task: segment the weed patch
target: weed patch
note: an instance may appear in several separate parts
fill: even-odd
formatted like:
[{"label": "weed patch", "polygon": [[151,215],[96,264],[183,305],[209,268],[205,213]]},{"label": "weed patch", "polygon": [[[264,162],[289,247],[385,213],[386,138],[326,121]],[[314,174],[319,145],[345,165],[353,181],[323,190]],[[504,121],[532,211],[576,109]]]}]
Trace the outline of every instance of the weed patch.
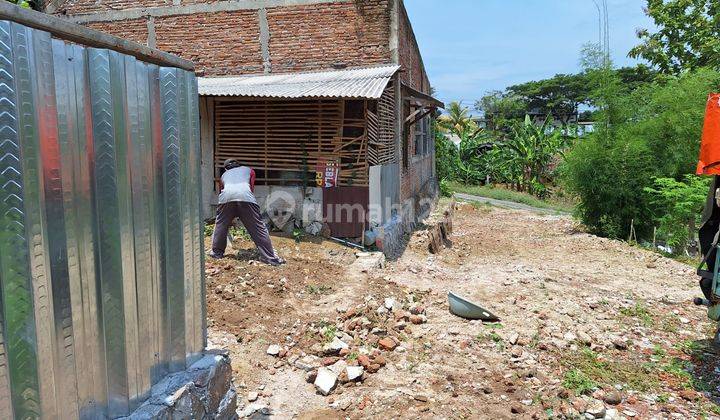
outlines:
[{"label": "weed patch", "polygon": [[620,309],[620,314],[626,317],[636,318],[644,327],[649,327],[653,325],[654,321],[652,316],[643,302],[638,302],[633,306],[629,307]]},{"label": "weed patch", "polygon": [[306,286],[306,290],[309,294],[314,295],[321,295],[328,294],[332,291],[332,287],[331,286],[323,285],[312,285],[312,284]]},{"label": "weed patch", "polygon": [[585,394],[589,394],[598,387],[597,383],[589,377],[586,373],[579,369],[572,369],[566,373],[563,382],[563,386],[574,393],[578,396]]},{"label": "weed patch", "polygon": [[627,388],[639,391],[646,391],[654,388],[657,384],[657,380],[653,375],[653,370],[650,365],[638,363],[634,361],[614,360],[606,359],[589,348],[584,347],[575,355],[568,358],[567,366],[569,369],[565,376],[566,388],[577,393],[586,393],[589,387],[606,386],[611,387],[618,383],[623,384]]},{"label": "weed patch", "polygon": [[239,238],[244,240],[248,240],[251,238],[250,237],[246,229],[243,227],[232,226],[229,231],[230,235],[234,238],[237,239]]}]

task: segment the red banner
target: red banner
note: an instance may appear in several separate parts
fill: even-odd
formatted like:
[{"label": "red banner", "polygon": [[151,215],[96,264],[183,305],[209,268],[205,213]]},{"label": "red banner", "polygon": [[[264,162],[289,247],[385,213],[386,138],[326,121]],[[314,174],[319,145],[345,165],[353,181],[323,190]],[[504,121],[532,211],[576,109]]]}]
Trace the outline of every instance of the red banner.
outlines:
[{"label": "red banner", "polygon": [[319,161],[317,165],[316,174],[316,182],[318,187],[327,188],[336,187],[338,182],[338,178],[340,167],[339,163],[336,161]]}]

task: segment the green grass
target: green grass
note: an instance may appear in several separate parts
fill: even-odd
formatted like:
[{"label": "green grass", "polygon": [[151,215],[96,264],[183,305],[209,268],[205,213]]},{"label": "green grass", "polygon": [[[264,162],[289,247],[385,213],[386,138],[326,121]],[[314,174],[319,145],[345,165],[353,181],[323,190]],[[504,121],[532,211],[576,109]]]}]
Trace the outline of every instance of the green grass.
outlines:
[{"label": "green grass", "polygon": [[686,354],[691,356],[695,356],[704,351],[707,350],[707,344],[692,340],[683,340],[675,343],[673,347],[678,350]]},{"label": "green grass", "polygon": [[713,389],[713,385],[707,380],[701,377],[697,377],[690,373],[693,366],[692,362],[677,358],[673,358],[661,367],[664,371],[677,377],[681,381],[681,386],[687,389],[694,389],[700,392],[709,392]]},{"label": "green grass", "polygon": [[574,208],[571,204],[548,200],[542,200],[530,194],[515,191],[503,188],[486,186],[472,185],[466,185],[453,181],[448,184],[453,192],[463,193],[473,195],[500,200],[514,202],[523,204],[538,208],[554,210],[561,212],[572,212]]},{"label": "green grass", "polygon": [[314,295],[323,295],[328,294],[332,292],[332,287],[327,285],[318,285],[310,284],[306,286],[306,290],[309,294]]},{"label": "green grass", "polygon": [[249,240],[250,238],[249,234],[245,228],[243,227],[232,226],[229,231],[233,238],[240,238],[245,240]]},{"label": "green grass", "polygon": [[563,386],[578,396],[585,394],[589,394],[598,387],[598,384],[583,371],[579,369],[571,369],[564,375]]},{"label": "green grass", "polygon": [[329,325],[324,328],[324,330],[322,334],[326,342],[332,342],[336,336],[337,331],[337,327],[334,325]]},{"label": "green grass", "polygon": [[626,361],[613,358],[602,358],[589,348],[583,347],[580,351],[566,359],[566,364],[569,369],[565,374],[563,384],[567,389],[579,395],[589,393],[595,388],[601,386],[611,387],[618,383],[625,384],[626,388],[643,392],[653,388],[657,385],[657,381],[651,368],[631,361]]},{"label": "green grass", "polygon": [[[244,227],[231,226],[229,230],[229,234],[233,236],[233,238],[239,238],[247,240],[251,239],[248,233]],[[204,227],[204,234],[209,237],[213,235],[215,224],[206,224]]]},{"label": "green grass", "polygon": [[638,302],[633,306],[629,307],[620,309],[620,313],[625,316],[628,317],[636,318],[643,326],[648,327],[652,326],[654,322],[652,316],[643,302]]},{"label": "green grass", "polygon": [[478,334],[475,338],[476,341],[480,343],[491,342],[493,343],[498,351],[500,351],[505,348],[505,344],[503,338],[497,333],[493,330],[498,328],[502,328],[502,324],[496,323],[498,324],[491,324],[491,331],[485,331]]}]

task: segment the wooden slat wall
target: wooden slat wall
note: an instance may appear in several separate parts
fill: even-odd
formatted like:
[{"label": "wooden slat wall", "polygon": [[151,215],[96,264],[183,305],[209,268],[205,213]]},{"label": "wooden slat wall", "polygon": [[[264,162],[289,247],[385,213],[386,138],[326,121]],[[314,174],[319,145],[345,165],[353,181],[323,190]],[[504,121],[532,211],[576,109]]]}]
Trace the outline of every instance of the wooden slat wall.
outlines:
[{"label": "wooden slat wall", "polygon": [[[219,169],[227,158],[233,158],[256,170],[258,184],[273,185],[315,185],[316,164],[322,160],[341,160],[340,185],[364,186],[368,184],[366,119],[360,118],[345,118],[345,101],[334,99],[280,100],[260,99],[233,99],[215,100],[215,134],[216,138],[215,165]],[[346,137],[347,128],[354,128],[354,136]],[[362,130],[362,135],[356,136]]]},{"label": "wooden slat wall", "polygon": [[377,103],[377,113],[368,112],[368,131],[369,141],[368,158],[370,165],[382,165],[396,163],[398,162],[397,146],[395,132],[395,93],[393,84],[389,84],[382,96]]}]

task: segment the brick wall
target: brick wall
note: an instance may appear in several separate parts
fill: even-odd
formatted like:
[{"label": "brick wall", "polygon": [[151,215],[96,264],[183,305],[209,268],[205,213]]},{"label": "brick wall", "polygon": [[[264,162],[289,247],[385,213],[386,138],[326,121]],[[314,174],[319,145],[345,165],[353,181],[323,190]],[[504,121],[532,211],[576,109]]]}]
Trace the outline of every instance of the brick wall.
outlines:
[{"label": "brick wall", "polygon": [[401,175],[400,196],[401,201],[413,198],[421,198],[428,195],[427,192],[434,192],[435,186],[427,184],[435,182],[434,177],[435,155],[431,154],[423,157],[411,163],[407,169],[402,171]]},{"label": "brick wall", "polygon": [[388,0],[365,1],[276,8],[268,9],[267,15],[270,32],[269,48],[272,72],[281,72],[326,69],[338,64],[353,67],[390,63],[391,59],[389,48],[390,14]]},{"label": "brick wall", "polygon": [[[257,13],[253,11],[234,11],[192,15],[185,15],[153,18],[153,23],[157,48],[195,62],[197,70],[202,71],[204,75],[232,75],[263,72],[260,49]],[[109,22],[95,22],[86,24],[86,26],[143,44],[147,44],[149,35],[147,18]]]},{"label": "brick wall", "polygon": [[147,23],[147,19],[143,18],[142,19],[124,20],[120,26],[117,22],[96,22],[85,25],[93,29],[112,34],[119,37],[143,44],[147,43],[148,36]]},{"label": "brick wall", "polygon": [[[269,32],[268,47],[272,72],[285,72],[329,69],[337,65],[355,67],[390,63],[392,59],[389,47],[392,0],[355,0],[348,2],[337,2],[267,8],[267,19]],[[180,15],[147,17],[139,19],[86,23],[89,27],[146,44],[149,36],[147,21],[152,18],[156,43],[155,47],[194,61],[198,70],[206,75],[263,73],[263,61],[260,37],[260,13],[257,8],[237,11],[207,12]],[[144,0],[131,2],[127,0],[72,0],[63,4],[56,13],[70,16],[169,5],[173,0]],[[209,0],[182,0],[181,4],[214,3]],[[263,2],[258,0],[258,8]]]},{"label": "brick wall", "polygon": [[57,10],[68,15],[73,15],[120,10],[128,9],[163,6],[172,6],[172,0],[84,0],[67,0]]},{"label": "brick wall", "polygon": [[162,17],[154,18],[156,48],[178,55],[195,63],[197,69],[207,75],[234,75],[250,73],[259,73],[263,70],[259,38],[258,16],[256,11],[244,10],[242,11],[222,12],[203,14]]}]

